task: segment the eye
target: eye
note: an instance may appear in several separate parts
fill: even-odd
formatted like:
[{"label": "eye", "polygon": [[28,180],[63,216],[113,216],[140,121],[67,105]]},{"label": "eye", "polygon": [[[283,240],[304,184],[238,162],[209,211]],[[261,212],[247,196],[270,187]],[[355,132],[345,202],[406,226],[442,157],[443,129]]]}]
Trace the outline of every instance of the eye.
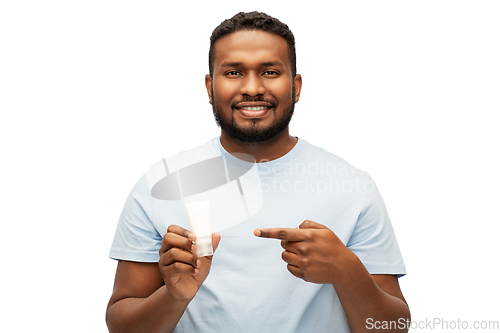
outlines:
[{"label": "eye", "polygon": [[234,70],[226,72],[226,74],[224,75],[231,77],[237,76],[241,74],[237,71]]},{"label": "eye", "polygon": [[272,70],[266,70],[263,74],[263,75],[268,76],[276,76],[280,74],[276,71]]}]

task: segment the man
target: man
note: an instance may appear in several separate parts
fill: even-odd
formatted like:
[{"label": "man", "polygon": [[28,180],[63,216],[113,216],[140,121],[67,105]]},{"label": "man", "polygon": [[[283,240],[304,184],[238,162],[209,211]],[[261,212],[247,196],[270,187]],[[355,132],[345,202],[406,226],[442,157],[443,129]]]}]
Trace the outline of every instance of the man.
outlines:
[{"label": "man", "polygon": [[[221,136],[201,146],[157,163],[134,187],[122,213],[110,256],[119,260],[113,292],[107,310],[107,321],[110,332],[364,332],[376,323],[402,323],[409,319],[409,311],[396,278],[405,274],[404,264],[383,202],[369,175],[351,166],[338,157],[289,134],[288,125],[300,95],[302,79],[296,72],[294,37],[286,25],[263,13],[238,13],[222,23],[212,33],[209,60],[210,74],[204,79],[217,123],[221,128]],[[196,257],[195,233],[190,232],[182,200],[159,200],[152,196],[152,188],[162,179],[182,170],[187,166],[213,159],[218,153],[222,156],[244,154],[253,156],[259,177],[252,182],[236,181],[243,199],[252,183],[260,182],[258,205],[247,204],[246,217],[239,221],[236,207],[241,195],[225,195],[225,186],[219,186],[209,200],[228,204],[215,209],[212,216],[220,232],[212,234],[214,256]],[[391,325],[392,331],[407,331],[402,325]]]}]

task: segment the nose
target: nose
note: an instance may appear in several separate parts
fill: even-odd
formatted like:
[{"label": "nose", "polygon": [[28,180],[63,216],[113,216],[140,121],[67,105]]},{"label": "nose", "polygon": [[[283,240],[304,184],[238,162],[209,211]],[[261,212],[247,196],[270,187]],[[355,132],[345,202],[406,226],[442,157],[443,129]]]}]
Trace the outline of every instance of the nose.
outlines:
[{"label": "nose", "polygon": [[262,78],[258,75],[251,73],[250,73],[243,77],[242,83],[240,89],[240,94],[244,95],[253,96],[261,95],[265,94],[266,90],[266,89],[262,81]]}]

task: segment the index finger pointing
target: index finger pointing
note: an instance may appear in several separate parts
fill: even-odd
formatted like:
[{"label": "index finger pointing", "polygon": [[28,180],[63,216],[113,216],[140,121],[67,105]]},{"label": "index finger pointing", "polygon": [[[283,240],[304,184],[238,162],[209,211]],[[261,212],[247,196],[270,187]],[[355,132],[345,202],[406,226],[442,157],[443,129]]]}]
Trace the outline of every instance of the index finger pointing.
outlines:
[{"label": "index finger pointing", "polygon": [[265,228],[263,229],[256,229],[254,232],[255,236],[265,238],[271,238],[290,241],[300,241],[304,240],[303,230],[292,228]]}]

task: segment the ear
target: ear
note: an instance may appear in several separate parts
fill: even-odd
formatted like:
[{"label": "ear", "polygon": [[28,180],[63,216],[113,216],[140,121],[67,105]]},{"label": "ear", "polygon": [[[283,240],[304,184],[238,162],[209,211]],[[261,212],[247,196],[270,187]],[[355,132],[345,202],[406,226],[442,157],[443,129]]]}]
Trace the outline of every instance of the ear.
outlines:
[{"label": "ear", "polygon": [[294,95],[295,101],[296,104],[299,100],[301,91],[302,83],[302,79],[300,74],[296,74],[294,78],[295,96]]},{"label": "ear", "polygon": [[210,75],[208,73],[205,77],[205,83],[209,99],[209,103],[212,104],[212,79]]}]

